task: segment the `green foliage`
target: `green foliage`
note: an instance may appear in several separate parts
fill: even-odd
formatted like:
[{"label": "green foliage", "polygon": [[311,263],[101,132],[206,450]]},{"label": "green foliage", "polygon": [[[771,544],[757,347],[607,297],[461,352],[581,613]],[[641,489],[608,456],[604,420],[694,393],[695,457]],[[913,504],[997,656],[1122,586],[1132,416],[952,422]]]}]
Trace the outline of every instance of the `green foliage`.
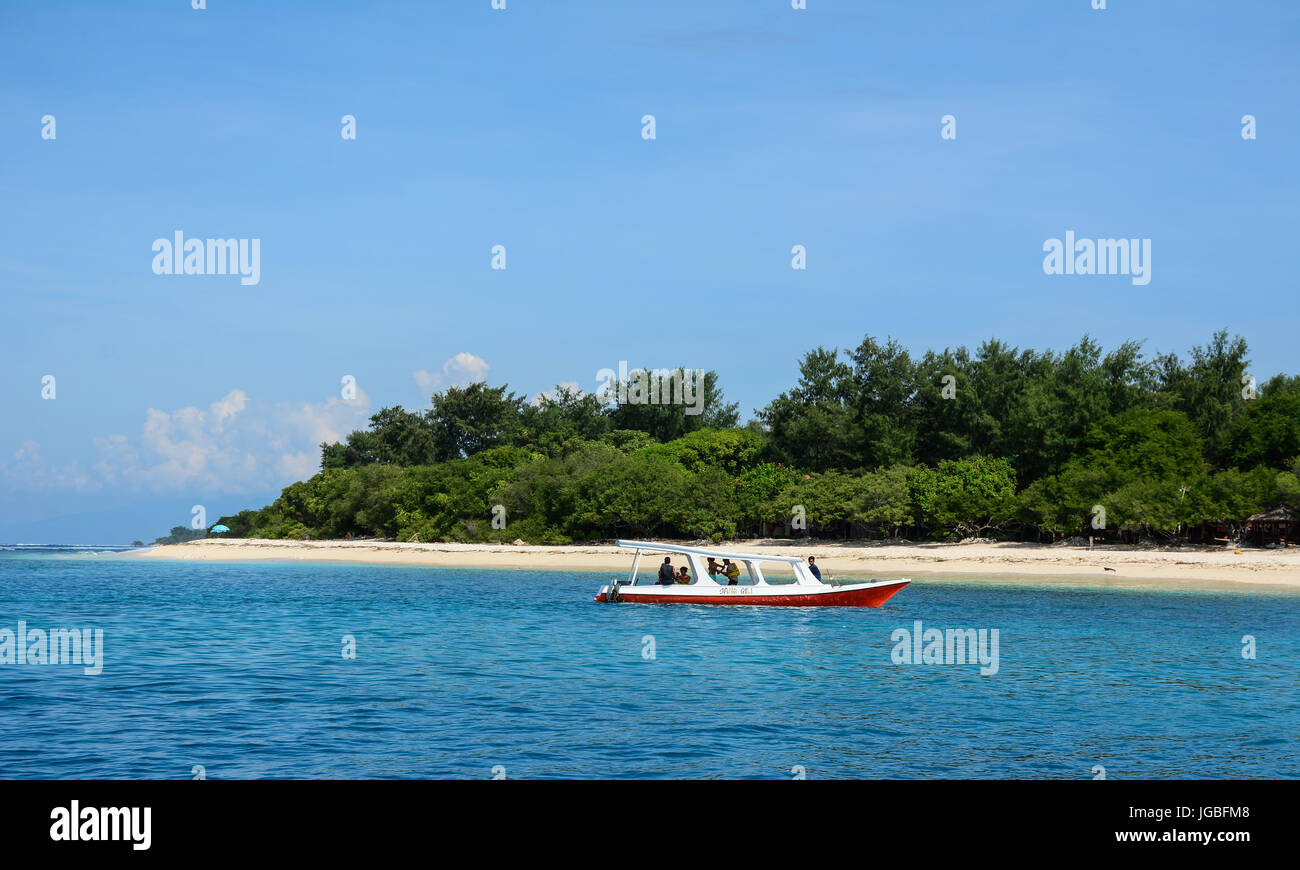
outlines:
[{"label": "green foliage", "polygon": [[425,416],[404,410],[401,406],[382,409],[370,418],[372,429],[368,431],[352,433],[344,444],[322,444],[322,468],[341,468],[373,463],[412,465],[435,461],[437,454],[432,431]]},{"label": "green foliage", "polygon": [[701,382],[691,370],[679,368],[664,371],[643,370],[630,373],[627,383],[613,382],[610,386],[614,396],[626,395],[627,400],[606,411],[611,428],[637,430],[647,433],[657,441],[669,441],[703,428],[734,428],[738,423],[738,405],[726,403],[715,371],[705,372]]},{"label": "green foliage", "polygon": [[507,392],[506,386],[491,388],[482,383],[475,383],[465,388],[453,387],[433,397],[428,419],[434,446],[434,457],[437,462],[469,456],[496,446],[509,444],[522,426],[525,406],[523,398]]},{"label": "green foliage", "polygon": [[852,366],[840,360],[836,351],[818,347],[802,360],[797,388],[782,394],[759,413],[770,434],[770,449],[775,459],[815,470],[875,468],[904,463],[934,464],[977,454],[1008,458],[1021,480],[1034,480],[1057,471],[1077,448],[1092,423],[1152,400],[1154,378],[1136,343],[1130,342],[1103,357],[1099,346],[1087,336],[1063,354],[1017,350],[995,340],[984,343],[973,355],[964,348],[927,353],[916,363],[892,340],[882,344],[869,336],[849,356]]},{"label": "green foliage", "polygon": [[[1300,376],[1276,375],[1251,400],[1241,393],[1248,352],[1243,339],[1219,332],[1185,362],[1171,352],[1146,359],[1138,342],[1127,342],[1106,354],[1089,336],[1062,353],[1014,348],[998,340],[912,356],[895,341],[868,337],[846,354],[819,346],[799,361],[797,380],[740,428],[736,405],[726,403],[715,372],[706,373],[695,405],[653,403],[629,380],[638,401],[618,404],[562,386],[530,403],[500,387],[477,384],[443,390],[423,413],[385,407],[341,443],[322,445],[321,473],[287,487],[270,506],[222,518],[232,537],[325,538],[372,536],[409,540],[571,542],[628,536],[714,539],[773,533],[852,537],[1076,534],[1086,529],[1100,505],[1109,528],[1145,535],[1174,535],[1201,521],[1234,521],[1281,504],[1300,506]],[[178,526],[172,537],[204,535]],[[791,526],[801,514],[808,526]]]},{"label": "green foliage", "polygon": [[765,530],[767,520],[780,524],[790,520],[789,505],[780,516],[774,516],[770,505],[784,487],[793,483],[800,475],[792,469],[768,462],[763,462],[749,468],[733,480],[732,493],[739,517],[743,517],[749,527]]},{"label": "green foliage", "polygon": [[962,459],[941,461],[936,468],[919,467],[908,478],[910,498],[920,516],[927,517],[932,525],[962,536],[981,534],[987,531],[1002,529],[1016,514],[1016,474],[1010,463],[1003,459],[975,456]]},{"label": "green foliage", "polygon": [[207,533],[206,529],[194,529],[184,526],[177,526],[172,528],[167,536],[162,536],[155,539],[153,545],[164,545],[180,543],[207,537]]},{"label": "green foliage", "polygon": [[654,438],[647,433],[637,430],[615,429],[600,437],[599,442],[615,448],[624,453],[633,453],[658,443]]},{"label": "green foliage", "polygon": [[1216,459],[1221,456],[1222,443],[1231,427],[1234,415],[1243,408],[1242,379],[1247,363],[1247,344],[1240,336],[1230,339],[1225,329],[1215,334],[1207,346],[1192,348],[1190,365],[1185,366],[1173,355],[1161,356],[1157,361],[1160,370],[1162,398],[1169,406],[1186,414],[1204,441],[1207,458]]},{"label": "green foliage", "polygon": [[787,463],[818,471],[836,467],[850,467],[852,451],[849,444],[851,413],[850,405],[852,368],[838,360],[838,352],[819,347],[806,355],[799,365],[800,376],[795,388],[779,396],[759,413],[759,419],[768,429],[771,454]]},{"label": "green foliage", "polygon": [[689,470],[698,472],[707,467],[716,468],[734,476],[757,464],[763,451],[763,439],[756,433],[741,429],[701,429],[657,447],[647,449],[658,451],[673,458]]},{"label": "green foliage", "polygon": [[1253,468],[1259,466],[1275,468],[1281,467],[1289,460],[1300,455],[1300,389],[1289,391],[1277,389],[1267,391],[1264,396],[1248,403],[1246,408],[1235,418],[1226,436],[1225,464],[1239,468]]},{"label": "green foliage", "polygon": [[560,455],[572,449],[576,443],[597,440],[609,433],[611,422],[600,399],[594,395],[581,393],[578,389],[560,385],[552,394],[540,396],[536,404],[525,406],[522,411],[517,441],[545,455]]},{"label": "green foliage", "polygon": [[1210,490],[1210,469],[1204,458],[1204,445],[1194,423],[1180,412],[1169,410],[1134,410],[1101,421],[1088,432],[1085,455],[1070,461],[1058,476],[1036,483],[1024,497],[1024,504],[1041,516],[1043,524],[1055,531],[1080,532],[1091,522],[1098,504],[1105,510],[1107,528],[1174,531],[1197,517],[1215,518],[1216,509]]}]

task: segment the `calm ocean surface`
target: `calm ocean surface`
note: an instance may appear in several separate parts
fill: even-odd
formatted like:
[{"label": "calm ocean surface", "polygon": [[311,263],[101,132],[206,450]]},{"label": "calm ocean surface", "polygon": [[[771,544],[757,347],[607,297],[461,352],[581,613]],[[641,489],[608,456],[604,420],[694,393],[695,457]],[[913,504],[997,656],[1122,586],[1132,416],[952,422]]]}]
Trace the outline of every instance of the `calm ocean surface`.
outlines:
[{"label": "calm ocean surface", "polygon": [[[1293,778],[1300,774],[1300,596],[1079,590],[927,582],[910,586],[881,609],[786,609],[594,604],[591,596],[612,574],[322,565],[170,563],[64,553],[0,550],[0,628],[102,628],[105,664],[97,676],[75,665],[0,665],[0,778],[191,778],[200,765],[208,778],[490,778],[495,768],[511,778],[574,777],[790,778],[798,766],[813,778],[1091,778],[1096,764],[1111,778]],[[999,629],[999,671],[982,677],[976,665],[893,665],[891,633],[918,620],[927,627]],[[1242,659],[1242,635],[1256,637],[1258,658]],[[356,659],[341,656],[345,634],[356,637]]]}]

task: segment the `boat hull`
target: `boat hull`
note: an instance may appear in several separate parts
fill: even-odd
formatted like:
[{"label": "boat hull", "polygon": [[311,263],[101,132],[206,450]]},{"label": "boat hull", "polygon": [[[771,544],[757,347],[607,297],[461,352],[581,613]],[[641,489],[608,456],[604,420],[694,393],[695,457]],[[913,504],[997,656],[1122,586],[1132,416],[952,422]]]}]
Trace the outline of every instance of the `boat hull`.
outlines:
[{"label": "boat hull", "polygon": [[[721,587],[716,593],[696,587],[685,587],[678,589],[673,587],[627,586],[620,587],[617,601],[631,603],[806,607],[834,606],[845,607],[879,607],[908,584],[910,580],[900,580],[840,587],[801,589],[797,591],[763,593],[758,587],[744,586]],[[606,604],[609,600],[608,589],[602,589],[594,600]]]}]

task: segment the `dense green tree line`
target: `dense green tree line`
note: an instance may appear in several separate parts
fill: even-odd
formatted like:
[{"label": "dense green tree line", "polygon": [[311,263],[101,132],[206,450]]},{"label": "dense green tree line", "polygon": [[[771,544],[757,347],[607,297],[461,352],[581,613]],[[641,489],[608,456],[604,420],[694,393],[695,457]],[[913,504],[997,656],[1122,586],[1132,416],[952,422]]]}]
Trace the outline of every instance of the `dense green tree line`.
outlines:
[{"label": "dense green tree line", "polygon": [[[172,528],[168,535],[158,537],[154,540],[153,545],[164,545],[181,543],[206,537],[208,533],[206,529],[195,529],[184,526],[177,526]],[[133,546],[144,546],[142,541],[134,541]]]},{"label": "dense green tree line", "polygon": [[387,407],[341,443],[322,445],[322,472],[292,485],[270,506],[221,519],[235,536],[336,538],[350,535],[419,540],[566,542],[628,536],[703,538],[799,534],[842,537],[1054,537],[1084,533],[1101,516],[1109,533],[1169,538],[1203,522],[1234,521],[1281,504],[1300,505],[1300,377],[1279,375],[1258,386],[1249,375],[1246,342],[1223,332],[1184,359],[1170,352],[1148,359],[1135,341],[1106,353],[1088,337],[1062,353],[1016,349],[998,341],[912,356],[896,342],[869,338],[847,353],[817,347],[802,358],[796,382],[740,429],[736,405],[726,403],[714,372],[706,373],[698,406],[618,402],[562,388],[531,403],[501,387],[478,384],[439,392],[425,413]]}]

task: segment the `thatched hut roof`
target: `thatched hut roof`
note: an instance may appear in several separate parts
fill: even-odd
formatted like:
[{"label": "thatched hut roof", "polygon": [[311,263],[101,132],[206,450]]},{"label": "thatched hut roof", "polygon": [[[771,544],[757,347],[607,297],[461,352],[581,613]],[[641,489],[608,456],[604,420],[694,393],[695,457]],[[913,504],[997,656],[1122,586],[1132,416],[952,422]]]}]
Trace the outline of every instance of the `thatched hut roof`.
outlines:
[{"label": "thatched hut roof", "polygon": [[1248,522],[1295,522],[1298,518],[1296,513],[1286,506],[1280,506],[1269,511],[1250,516]]}]

